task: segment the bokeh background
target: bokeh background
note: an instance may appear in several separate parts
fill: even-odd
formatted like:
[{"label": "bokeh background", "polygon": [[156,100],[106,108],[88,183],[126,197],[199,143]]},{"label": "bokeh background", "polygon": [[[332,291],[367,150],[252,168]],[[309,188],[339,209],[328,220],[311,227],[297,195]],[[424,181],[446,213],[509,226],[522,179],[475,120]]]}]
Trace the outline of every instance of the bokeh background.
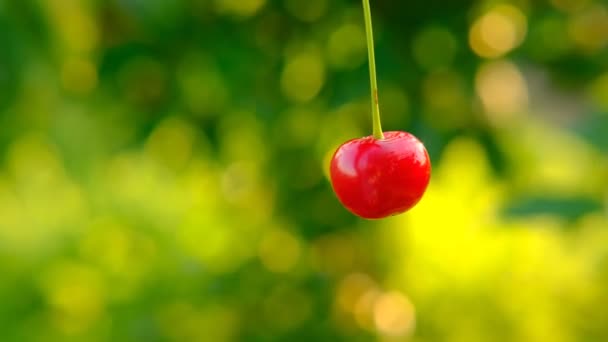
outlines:
[{"label": "bokeh background", "polygon": [[607,341],[608,337],[608,3],[599,0],[411,1],[372,0],[383,125],[386,130],[407,130],[423,139],[431,155],[434,169],[428,193],[417,207],[404,215],[381,221],[360,221],[340,206],[327,179],[327,166],[333,150],[345,140],[371,134],[368,75],[361,4],[358,0],[0,0],[0,341]]}]

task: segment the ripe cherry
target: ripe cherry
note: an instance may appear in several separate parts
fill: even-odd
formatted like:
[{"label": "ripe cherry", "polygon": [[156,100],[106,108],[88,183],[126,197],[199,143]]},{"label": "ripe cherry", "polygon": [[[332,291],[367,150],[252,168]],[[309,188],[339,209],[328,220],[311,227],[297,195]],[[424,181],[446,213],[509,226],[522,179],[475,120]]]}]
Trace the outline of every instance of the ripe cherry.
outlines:
[{"label": "ripe cherry", "polygon": [[342,204],[353,213],[363,218],[376,219],[403,213],[419,202],[427,187],[430,179],[431,166],[426,149],[418,139],[409,133],[396,131],[383,134],[381,126],[378,99],[378,90],[376,76],[371,15],[369,0],[363,0],[368,51],[371,88],[373,128],[373,136],[351,140],[340,146],[333,156],[330,167],[330,177],[335,192]]},{"label": "ripe cherry", "polygon": [[370,219],[376,219],[398,214],[405,212],[419,202],[425,191],[430,179],[431,166],[428,154],[422,143],[414,136],[405,132],[394,131],[384,133],[385,139],[376,139],[372,136],[351,140],[340,146],[335,153],[331,161],[330,168],[331,181],[335,192],[342,204],[353,213],[363,218]]}]

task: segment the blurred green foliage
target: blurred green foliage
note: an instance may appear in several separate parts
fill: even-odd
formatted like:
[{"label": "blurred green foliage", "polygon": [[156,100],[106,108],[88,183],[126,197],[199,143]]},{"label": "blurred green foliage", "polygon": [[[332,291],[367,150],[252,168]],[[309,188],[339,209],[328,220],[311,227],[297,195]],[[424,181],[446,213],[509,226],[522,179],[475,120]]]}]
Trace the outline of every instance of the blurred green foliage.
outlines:
[{"label": "blurred green foliage", "polygon": [[342,141],[371,134],[364,28],[360,1],[334,0],[0,0],[0,341],[608,341],[608,5],[600,0],[426,1],[371,0],[375,24],[381,107],[385,130],[409,130],[426,142],[435,169],[427,196],[410,213],[382,221],[359,221],[339,205],[327,180],[327,162]]}]

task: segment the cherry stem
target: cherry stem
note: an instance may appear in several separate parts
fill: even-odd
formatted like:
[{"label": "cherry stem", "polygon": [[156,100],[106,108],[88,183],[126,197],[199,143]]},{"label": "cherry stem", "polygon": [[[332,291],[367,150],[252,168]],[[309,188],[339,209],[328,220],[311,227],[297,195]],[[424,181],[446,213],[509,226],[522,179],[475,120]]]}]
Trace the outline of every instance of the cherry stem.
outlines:
[{"label": "cherry stem", "polygon": [[370,79],[371,89],[372,118],[373,124],[373,135],[375,139],[384,139],[384,137],[381,125],[380,113],[378,97],[378,88],[377,83],[375,59],[374,46],[373,33],[371,12],[369,0],[363,0],[363,4],[365,21],[369,62]]}]

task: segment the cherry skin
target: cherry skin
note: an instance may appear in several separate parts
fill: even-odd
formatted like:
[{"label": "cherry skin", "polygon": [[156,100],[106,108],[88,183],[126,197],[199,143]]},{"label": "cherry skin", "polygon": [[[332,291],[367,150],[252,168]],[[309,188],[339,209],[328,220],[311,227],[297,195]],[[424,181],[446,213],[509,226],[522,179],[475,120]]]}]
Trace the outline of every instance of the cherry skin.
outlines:
[{"label": "cherry skin", "polygon": [[431,165],[428,154],[423,144],[414,136],[405,132],[393,131],[384,133],[385,139],[376,139],[372,136],[350,140],[339,147],[333,156],[330,166],[330,177],[335,193],[342,204],[355,215],[367,219],[378,219],[403,213],[418,203],[422,197],[429,183],[431,170]]}]

